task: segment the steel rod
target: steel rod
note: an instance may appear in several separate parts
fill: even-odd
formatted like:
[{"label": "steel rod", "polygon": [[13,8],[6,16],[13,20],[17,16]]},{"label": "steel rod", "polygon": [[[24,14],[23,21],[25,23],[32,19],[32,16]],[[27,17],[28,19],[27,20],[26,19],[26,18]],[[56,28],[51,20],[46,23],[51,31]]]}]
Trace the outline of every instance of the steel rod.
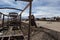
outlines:
[{"label": "steel rod", "polygon": [[28,8],[29,4],[23,9],[23,10],[20,14],[20,30],[21,28],[21,17],[23,12]]},{"label": "steel rod", "polygon": [[31,22],[31,18],[32,6],[32,2],[30,2],[29,14],[29,23],[28,34],[28,40],[30,40],[30,32]]},{"label": "steel rod", "polygon": [[20,15],[20,30],[21,28],[21,13]]},{"label": "steel rod", "polygon": [[0,9],[12,9],[16,10],[23,11],[23,10],[15,8],[5,7],[1,8]]},{"label": "steel rod", "polygon": [[2,23],[2,27],[4,27],[4,14],[3,16]]},{"label": "steel rod", "polygon": [[21,14],[27,9],[30,4],[30,2],[23,10],[20,14]]}]

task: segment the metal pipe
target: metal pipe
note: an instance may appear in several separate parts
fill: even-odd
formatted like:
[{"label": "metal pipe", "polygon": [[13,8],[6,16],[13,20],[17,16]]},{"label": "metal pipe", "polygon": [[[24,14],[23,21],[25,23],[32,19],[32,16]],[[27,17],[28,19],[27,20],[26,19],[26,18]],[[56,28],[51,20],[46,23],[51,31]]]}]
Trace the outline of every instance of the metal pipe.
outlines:
[{"label": "metal pipe", "polygon": [[22,13],[26,10],[29,5],[29,3],[23,10],[20,14],[20,30],[21,28],[21,19]]},{"label": "metal pipe", "polygon": [[21,28],[21,13],[20,15],[20,30]]},{"label": "metal pipe", "polygon": [[20,1],[29,2],[34,0],[14,0],[16,1]]},{"label": "metal pipe", "polygon": [[9,16],[8,14],[7,23],[7,27],[9,27]]},{"label": "metal pipe", "polygon": [[3,28],[4,26],[4,14],[3,14],[2,25]]},{"label": "metal pipe", "polygon": [[1,9],[12,9],[16,10],[23,11],[23,10],[15,8],[5,7],[4,8],[0,8]]},{"label": "metal pipe", "polygon": [[20,15],[27,9],[30,4],[30,2],[23,10],[20,14]]},{"label": "metal pipe", "polygon": [[31,21],[31,16],[32,6],[32,2],[30,2],[30,6],[29,13],[29,23],[28,34],[28,40],[30,40],[30,33]]}]

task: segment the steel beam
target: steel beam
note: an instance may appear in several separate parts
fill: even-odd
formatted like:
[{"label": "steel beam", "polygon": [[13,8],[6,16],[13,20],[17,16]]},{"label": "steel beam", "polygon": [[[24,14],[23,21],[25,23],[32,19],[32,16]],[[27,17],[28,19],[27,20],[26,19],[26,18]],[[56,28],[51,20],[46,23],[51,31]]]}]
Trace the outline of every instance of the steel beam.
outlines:
[{"label": "steel beam", "polygon": [[17,1],[23,1],[28,2],[32,2],[34,0],[14,0]]},{"label": "steel beam", "polygon": [[23,9],[23,10],[20,14],[20,30],[21,28],[21,16],[23,12],[27,9],[30,3]]},{"label": "steel beam", "polygon": [[0,12],[0,19],[3,13]]},{"label": "steel beam", "polygon": [[30,2],[29,14],[29,23],[28,34],[28,40],[30,40],[30,34],[31,30],[30,32],[31,26],[31,20],[32,8],[32,2]]},{"label": "steel beam", "polygon": [[30,2],[23,10],[20,14],[20,15],[27,9],[30,4]]},{"label": "steel beam", "polygon": [[7,7],[3,7],[5,8],[0,8],[1,9],[12,9],[16,10],[23,11],[22,9],[13,8]]},{"label": "steel beam", "polygon": [[4,27],[4,14],[3,16],[2,23],[2,27]]}]

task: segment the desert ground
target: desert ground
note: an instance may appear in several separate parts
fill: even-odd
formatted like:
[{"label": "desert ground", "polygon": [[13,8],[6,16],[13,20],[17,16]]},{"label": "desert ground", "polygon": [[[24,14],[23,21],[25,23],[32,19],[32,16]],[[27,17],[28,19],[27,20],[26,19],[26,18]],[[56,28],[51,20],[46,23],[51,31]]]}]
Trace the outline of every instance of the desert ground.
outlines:
[{"label": "desert ground", "polygon": [[[34,32],[34,36],[31,36],[32,40],[60,40],[60,22],[56,22],[46,21],[36,21],[36,23],[38,27],[36,31]],[[24,21],[22,22],[29,23],[28,21]],[[41,27],[43,28],[40,28]]]},{"label": "desert ground", "polygon": [[[40,27],[40,26],[53,30],[60,32],[60,22],[56,22],[44,21],[36,21],[37,26]],[[28,21],[24,21],[22,22],[28,23]]]},{"label": "desert ground", "polygon": [[[39,28],[36,28],[32,26],[31,27],[31,35],[30,33],[31,37],[31,40],[60,40],[60,22],[56,22],[44,21],[36,21],[37,27]],[[26,26],[30,23],[27,21],[21,21],[25,23],[22,23],[22,27],[24,27],[22,29],[24,36],[25,40],[27,40],[28,36],[27,37],[28,31],[28,26]],[[8,34],[10,32],[9,30]],[[1,21],[0,23],[2,23]],[[23,26],[23,25],[24,25],[25,26]],[[11,30],[11,27],[10,28]]]},{"label": "desert ground", "polygon": [[[40,26],[50,29],[60,32],[60,22],[56,22],[44,21],[36,21],[37,26],[40,27]],[[29,24],[29,22],[27,21],[22,21],[25,23]],[[3,21],[0,21],[0,25],[2,22]]]},{"label": "desert ground", "polygon": [[39,26],[40,26],[50,29],[60,32],[60,22],[53,22],[41,21],[36,21],[36,22],[39,28]]}]

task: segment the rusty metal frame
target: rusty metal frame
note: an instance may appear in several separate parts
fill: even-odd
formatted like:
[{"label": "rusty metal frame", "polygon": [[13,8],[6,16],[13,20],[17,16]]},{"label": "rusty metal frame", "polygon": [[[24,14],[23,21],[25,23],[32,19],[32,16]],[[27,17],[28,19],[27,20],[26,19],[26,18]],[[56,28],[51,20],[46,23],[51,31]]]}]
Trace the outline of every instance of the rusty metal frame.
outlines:
[{"label": "rusty metal frame", "polygon": [[[0,9],[14,9],[14,10],[24,11],[20,9],[17,9],[17,8],[11,8],[11,7],[3,7],[3,8],[0,8]],[[4,27],[4,16],[8,16],[8,18],[9,18],[9,15],[5,15],[6,14],[0,13],[1,14],[3,15],[3,19],[2,19],[2,27]],[[8,20],[9,20],[9,19]]]},{"label": "rusty metal frame", "polygon": [[21,27],[21,17],[22,13],[28,8],[29,5],[29,23],[28,34],[28,40],[30,40],[30,31],[31,23],[31,19],[32,7],[32,1],[29,2],[29,3],[20,14],[20,29]]},{"label": "rusty metal frame", "polygon": [[32,2],[30,0],[30,4],[29,13],[29,24],[28,35],[28,40],[30,40],[30,31],[31,27],[30,29],[31,25],[31,20],[32,8]]},{"label": "rusty metal frame", "polygon": [[2,13],[3,17],[2,22],[2,27],[4,27],[4,22],[5,16],[9,16]]},{"label": "rusty metal frame", "polygon": [[20,30],[21,28],[21,17],[23,12],[28,8],[29,4],[27,4],[27,5],[20,14]]},{"label": "rusty metal frame", "polygon": [[14,0],[17,1],[21,1],[28,2],[32,2],[34,0]]},{"label": "rusty metal frame", "polygon": [[[16,10],[23,11],[23,10],[15,8],[7,7],[2,7],[4,8],[0,8],[1,9],[12,9]],[[0,13],[1,14],[3,15],[2,23],[2,27],[4,27],[4,16],[8,16],[9,19],[9,15],[6,15],[2,13]]]},{"label": "rusty metal frame", "polygon": [[2,24],[2,28],[4,25],[4,15],[5,14],[1,13],[0,13],[2,17],[3,15]]},{"label": "rusty metal frame", "polygon": [[[21,26],[21,17],[22,13],[28,8],[29,5],[29,23],[28,34],[28,40],[30,40],[30,31],[31,23],[31,19],[32,7],[32,1],[29,1],[29,3],[23,10],[12,8],[0,8],[1,9],[13,9],[22,11],[20,14],[20,28]],[[3,18],[2,23],[3,21],[2,25],[4,25],[4,16],[8,16],[3,14]]]},{"label": "rusty metal frame", "polygon": [[9,7],[2,7],[4,8],[0,8],[1,9],[12,9],[16,10],[23,11],[22,9],[13,8]]}]

